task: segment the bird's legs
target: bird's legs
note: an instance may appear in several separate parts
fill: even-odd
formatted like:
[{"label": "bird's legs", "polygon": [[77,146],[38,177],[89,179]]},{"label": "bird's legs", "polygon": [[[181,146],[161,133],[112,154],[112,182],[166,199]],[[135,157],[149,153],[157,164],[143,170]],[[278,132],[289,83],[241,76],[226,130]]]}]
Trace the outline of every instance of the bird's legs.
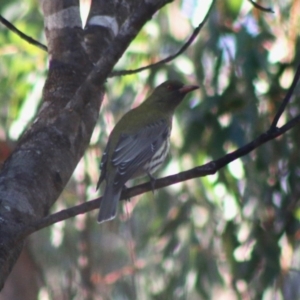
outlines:
[{"label": "bird's legs", "polygon": [[149,177],[152,191],[152,192],[154,195],[155,185],[156,178],[152,176],[148,171],[147,173],[148,177]]},{"label": "bird's legs", "polygon": [[[122,194],[124,191],[125,193],[128,188],[125,184],[124,184],[122,188]],[[128,202],[132,199],[130,197],[129,197],[124,200]]]}]

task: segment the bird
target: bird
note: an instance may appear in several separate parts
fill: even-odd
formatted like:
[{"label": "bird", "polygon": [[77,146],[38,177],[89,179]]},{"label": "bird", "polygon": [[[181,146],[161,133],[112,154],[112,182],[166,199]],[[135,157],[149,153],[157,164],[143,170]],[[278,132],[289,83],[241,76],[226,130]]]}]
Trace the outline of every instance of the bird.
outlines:
[{"label": "bird", "polygon": [[142,176],[148,175],[152,181],[154,179],[153,174],[161,165],[167,156],[170,146],[170,137],[172,126],[172,121],[175,109],[180,104],[187,93],[199,88],[197,85],[185,85],[181,82],[177,80],[167,80],[155,88],[151,94],[137,107],[132,109],[123,116],[110,133],[106,147],[102,155],[100,166],[100,177],[96,187],[97,191],[104,180],[106,183],[100,206],[100,210],[97,218],[98,224],[114,219],[117,212],[117,207],[121,194],[126,182],[131,179]]}]

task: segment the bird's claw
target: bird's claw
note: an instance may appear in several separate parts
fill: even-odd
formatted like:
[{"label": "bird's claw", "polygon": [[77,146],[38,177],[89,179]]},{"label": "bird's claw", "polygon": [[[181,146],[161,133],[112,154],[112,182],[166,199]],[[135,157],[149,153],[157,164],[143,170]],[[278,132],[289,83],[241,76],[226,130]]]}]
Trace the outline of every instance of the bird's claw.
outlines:
[{"label": "bird's claw", "polygon": [[156,178],[155,178],[148,172],[147,174],[150,179],[151,189],[154,196],[155,187],[155,184]]},{"label": "bird's claw", "polygon": [[[124,184],[122,189],[122,193],[126,192],[127,188],[128,189],[126,185]],[[131,200],[131,198],[127,197],[129,198],[124,199],[125,201],[130,202]]]}]

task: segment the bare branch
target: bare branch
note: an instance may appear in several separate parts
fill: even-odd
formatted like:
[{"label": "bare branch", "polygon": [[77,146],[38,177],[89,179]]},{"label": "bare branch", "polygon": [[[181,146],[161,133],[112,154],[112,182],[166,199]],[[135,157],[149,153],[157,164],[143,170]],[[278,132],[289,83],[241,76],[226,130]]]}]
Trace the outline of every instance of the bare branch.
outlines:
[{"label": "bare branch", "polygon": [[[289,89],[285,98],[283,99],[282,104],[274,118],[273,122],[268,130],[252,141],[240,148],[214,161],[212,161],[204,165],[173,175],[158,179],[155,182],[155,189],[159,189],[168,186],[191,179],[214,174],[219,170],[236,159],[246,155],[263,144],[283,134],[300,123],[300,114],[288,122],[280,128],[276,127],[278,119],[282,113],[282,108],[284,109],[289,101],[300,77],[300,65],[299,65],[290,88]],[[100,205],[102,196],[98,198],[68,209],[66,209],[48,216],[26,227],[25,230],[18,231],[11,243],[15,243],[34,232],[49,226],[53,224],[84,213],[97,209]],[[122,191],[121,200],[128,199],[132,197],[152,190],[151,181]]]},{"label": "bare branch", "polygon": [[25,34],[14,26],[14,25],[0,15],[0,22],[10,30],[15,33],[22,39],[31,44],[47,52],[48,51],[47,46],[44,45],[36,40]]},{"label": "bare branch", "polygon": [[254,7],[264,12],[274,13],[274,10],[271,8],[267,8],[260,5],[252,0],[248,0]]},{"label": "bare branch", "polygon": [[[242,147],[214,161],[212,161],[204,165],[195,167],[195,168],[162,178],[155,180],[155,189],[163,188],[174,184],[192,179],[214,174],[219,170],[236,159],[246,155],[263,144],[283,134],[295,126],[300,122],[300,115],[299,115],[288,122],[280,128],[268,131],[262,134],[254,140]],[[82,204],[61,211],[45,217],[39,221],[27,226],[24,230],[20,231],[16,239],[20,240],[36,231],[40,230],[53,224],[99,208],[102,197],[100,197]],[[122,193],[120,200],[125,200],[152,190],[151,182],[147,182],[127,189]]]},{"label": "bare branch", "polygon": [[279,120],[286,107],[290,100],[293,94],[299,80],[300,76],[300,63],[297,68],[296,73],[293,79],[291,86],[288,91],[284,99],[281,104],[281,105],[276,114],[271,125],[270,129],[274,129],[276,127]]},{"label": "bare branch", "polygon": [[190,46],[197,36],[207,21],[216,0],[213,0],[209,9],[205,17],[201,23],[195,28],[192,34],[185,44],[174,54],[167,57],[153,64],[148,65],[137,69],[131,70],[126,70],[112,71],[108,77],[112,77],[119,76],[134,74],[145,70],[154,68],[160,66],[169,62],[173,60],[180,55]]}]

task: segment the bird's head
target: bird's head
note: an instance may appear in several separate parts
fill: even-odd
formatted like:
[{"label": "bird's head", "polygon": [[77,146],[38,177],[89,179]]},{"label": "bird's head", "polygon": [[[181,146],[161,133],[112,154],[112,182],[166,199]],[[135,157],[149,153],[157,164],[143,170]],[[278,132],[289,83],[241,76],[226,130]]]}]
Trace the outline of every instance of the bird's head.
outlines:
[{"label": "bird's head", "polygon": [[177,80],[168,80],[158,86],[147,99],[146,101],[149,103],[153,102],[157,103],[158,106],[163,108],[167,108],[171,110],[175,109],[180,103],[183,99],[186,94],[194,90],[199,88],[199,86],[195,85],[185,85],[181,82]]}]

